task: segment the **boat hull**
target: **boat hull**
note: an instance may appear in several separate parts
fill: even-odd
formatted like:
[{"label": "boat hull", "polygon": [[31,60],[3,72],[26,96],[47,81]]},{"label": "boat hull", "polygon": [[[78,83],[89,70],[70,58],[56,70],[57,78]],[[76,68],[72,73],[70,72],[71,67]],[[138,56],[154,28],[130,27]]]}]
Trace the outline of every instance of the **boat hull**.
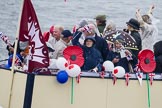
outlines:
[{"label": "boat hull", "polygon": [[[11,70],[0,69],[0,105],[4,108],[52,108],[56,107],[61,108],[85,108],[89,107],[90,108],[144,108],[148,107],[147,84],[146,80],[143,80],[142,86],[140,86],[138,80],[130,80],[127,87],[124,79],[117,79],[115,85],[113,85],[113,79],[109,78],[102,79],[102,78],[81,77],[79,85],[74,79],[74,93],[72,98],[71,94],[72,80],[70,77],[67,83],[63,84],[57,83],[56,76],[38,75],[31,75],[19,72],[11,73]],[[162,95],[162,81],[155,80],[150,88],[150,96],[151,108],[160,108],[162,105],[161,99]],[[13,83],[12,92],[11,90],[11,86]],[[71,101],[73,97],[73,104]],[[10,102],[10,107],[8,106]],[[10,98],[11,92],[12,94]]]}]

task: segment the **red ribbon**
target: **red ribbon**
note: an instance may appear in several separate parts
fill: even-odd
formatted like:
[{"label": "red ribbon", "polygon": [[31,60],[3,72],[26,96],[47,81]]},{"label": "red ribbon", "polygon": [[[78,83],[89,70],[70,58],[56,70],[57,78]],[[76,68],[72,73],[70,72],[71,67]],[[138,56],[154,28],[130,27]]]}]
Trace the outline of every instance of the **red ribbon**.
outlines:
[{"label": "red ribbon", "polygon": [[138,77],[141,78],[142,78],[142,77],[140,73],[141,72],[137,72]]},{"label": "red ribbon", "polygon": [[152,86],[154,75],[155,77],[155,73],[149,73],[150,83]]},{"label": "red ribbon", "polygon": [[129,80],[130,76],[131,77],[129,73],[127,73],[125,74],[126,82],[127,87],[128,86]]},{"label": "red ribbon", "polygon": [[112,73],[113,79],[113,85],[115,85],[117,79],[115,75],[113,74]]},{"label": "red ribbon", "polygon": [[101,74],[99,74],[102,79],[104,79],[105,75],[105,72],[103,71],[101,72],[99,73]]},{"label": "red ribbon", "polygon": [[80,82],[81,73],[77,76],[77,80],[76,78],[78,85]]}]

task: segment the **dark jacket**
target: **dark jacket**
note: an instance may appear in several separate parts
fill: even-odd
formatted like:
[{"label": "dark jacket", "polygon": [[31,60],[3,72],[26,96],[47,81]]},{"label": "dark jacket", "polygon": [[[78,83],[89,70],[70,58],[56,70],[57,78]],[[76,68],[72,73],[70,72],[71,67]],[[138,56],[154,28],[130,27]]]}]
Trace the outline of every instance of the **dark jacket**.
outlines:
[{"label": "dark jacket", "polygon": [[162,73],[162,47],[161,49],[162,45],[162,41],[158,41],[160,42],[155,43],[154,47],[154,51],[156,63],[156,68],[154,72],[157,73]]},{"label": "dark jacket", "polygon": [[98,71],[101,71],[102,66],[101,64],[102,60],[103,62],[102,57],[100,53],[95,47],[95,45],[94,45],[91,47],[90,48],[85,46],[86,45],[81,45],[79,42],[79,38],[80,38],[82,33],[76,32],[74,35],[74,37],[72,41],[73,45],[77,45],[81,47],[83,49],[83,53],[84,59],[85,60],[83,66],[82,65],[81,70],[86,71],[88,71],[95,68],[96,66],[98,69]]},{"label": "dark jacket", "polygon": [[95,34],[96,46],[95,44],[96,50],[97,48],[100,52],[104,61],[105,61],[108,53],[109,52],[108,45],[105,39],[103,39],[103,38],[96,35]]},{"label": "dark jacket", "polygon": [[142,46],[142,42],[141,37],[138,31],[131,31],[131,34],[130,34],[135,40],[137,44],[137,47],[139,50],[131,50],[133,54],[137,57],[138,57],[138,54],[140,50],[141,52]]},{"label": "dark jacket", "polygon": [[114,66],[122,66],[125,70],[126,72],[130,72],[129,66],[129,62],[134,70],[135,66],[136,68],[137,60],[135,56],[132,56],[133,60],[128,61],[126,57],[122,58],[121,59],[120,53],[116,52],[110,51],[107,57],[108,58],[106,59],[111,61],[115,58],[119,58],[119,62],[114,64]]}]

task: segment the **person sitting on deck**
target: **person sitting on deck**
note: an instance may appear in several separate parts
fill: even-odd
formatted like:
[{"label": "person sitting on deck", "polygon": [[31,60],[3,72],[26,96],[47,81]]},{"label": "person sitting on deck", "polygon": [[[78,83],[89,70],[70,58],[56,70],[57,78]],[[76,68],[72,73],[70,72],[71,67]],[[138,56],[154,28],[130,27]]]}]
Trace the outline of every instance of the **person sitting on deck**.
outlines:
[{"label": "person sitting on deck", "polygon": [[133,70],[136,66],[137,62],[137,58],[131,53],[132,52],[124,48],[125,41],[123,40],[125,39],[121,39],[123,38],[119,36],[115,39],[114,46],[114,47],[112,51],[111,50],[107,56],[107,60],[109,60],[113,62],[114,64],[114,66],[122,66],[125,70],[127,72],[133,72]]},{"label": "person sitting on deck", "polygon": [[50,34],[51,34],[49,37],[48,41],[52,46],[54,49],[55,44],[60,40],[62,31],[64,30],[64,27],[60,25],[54,25],[56,26],[52,26],[50,30]]},{"label": "person sitting on deck", "polygon": [[72,37],[72,33],[68,30],[64,30],[61,34],[61,39],[55,44],[54,49],[53,57],[51,58],[56,59],[59,57],[63,57],[63,52],[66,47],[72,45],[71,42]]},{"label": "person sitting on deck", "polygon": [[88,37],[86,36],[91,36],[95,38],[96,42],[95,43],[95,48],[99,51],[100,51],[102,57],[105,62],[105,60],[109,51],[107,42],[106,41],[106,40],[96,34],[96,28],[94,24],[87,24],[89,25],[85,25],[85,26],[79,29],[84,32],[81,33],[84,35],[84,38]]},{"label": "person sitting on deck", "polygon": [[156,42],[153,47],[154,51],[155,58],[156,64],[156,68],[154,72],[157,73],[162,73],[162,47],[161,49],[162,45],[162,41],[158,41],[160,42]]},{"label": "person sitting on deck", "polygon": [[79,42],[79,38],[81,37],[83,31],[84,32],[88,32],[86,31],[82,28],[79,29],[79,30],[75,32],[74,37],[72,41],[73,45],[77,45],[81,47],[83,49],[83,53],[84,59],[85,59],[84,64],[81,68],[82,71],[87,71],[96,72],[100,72],[101,70],[102,65],[101,64],[103,60],[102,59],[101,53],[95,48],[96,41],[94,37],[92,36],[87,36],[84,41],[84,43],[82,46]]},{"label": "person sitting on deck", "polygon": [[127,23],[126,21],[127,26],[127,30],[125,30],[129,32],[128,33],[130,32],[130,34],[134,39],[136,42],[138,50],[131,50],[133,54],[137,57],[139,52],[142,48],[142,42],[141,37],[139,32],[140,28],[140,23],[135,19],[131,18]]},{"label": "person sitting on deck", "polygon": [[96,21],[97,27],[102,37],[105,27],[106,27],[106,15],[98,15],[95,17]]},{"label": "person sitting on deck", "polygon": [[142,49],[147,49],[145,48],[150,49],[152,50],[153,47],[152,47],[154,43],[162,39],[158,36],[158,31],[157,24],[161,21],[153,17],[153,9],[155,8],[153,4],[149,9],[148,13],[144,15],[141,16],[140,11],[140,9],[137,9],[136,12],[136,17],[139,22],[140,22],[141,30],[142,45]]}]

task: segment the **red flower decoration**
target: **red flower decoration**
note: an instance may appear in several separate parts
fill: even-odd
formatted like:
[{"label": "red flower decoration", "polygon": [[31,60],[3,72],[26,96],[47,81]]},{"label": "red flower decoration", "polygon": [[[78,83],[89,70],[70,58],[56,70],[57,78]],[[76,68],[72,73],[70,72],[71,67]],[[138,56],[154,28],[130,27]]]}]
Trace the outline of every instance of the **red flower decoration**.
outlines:
[{"label": "red flower decoration", "polygon": [[76,64],[81,67],[81,65],[82,67],[84,63],[83,52],[82,48],[81,48],[78,46],[70,46],[66,48],[63,52],[63,54],[66,60],[70,61],[70,64]]},{"label": "red flower decoration", "polygon": [[154,71],[156,67],[156,63],[154,59],[154,53],[150,50],[149,49],[145,49],[145,50],[140,51],[138,55],[139,63],[139,67],[143,72],[148,73],[153,72]]}]

